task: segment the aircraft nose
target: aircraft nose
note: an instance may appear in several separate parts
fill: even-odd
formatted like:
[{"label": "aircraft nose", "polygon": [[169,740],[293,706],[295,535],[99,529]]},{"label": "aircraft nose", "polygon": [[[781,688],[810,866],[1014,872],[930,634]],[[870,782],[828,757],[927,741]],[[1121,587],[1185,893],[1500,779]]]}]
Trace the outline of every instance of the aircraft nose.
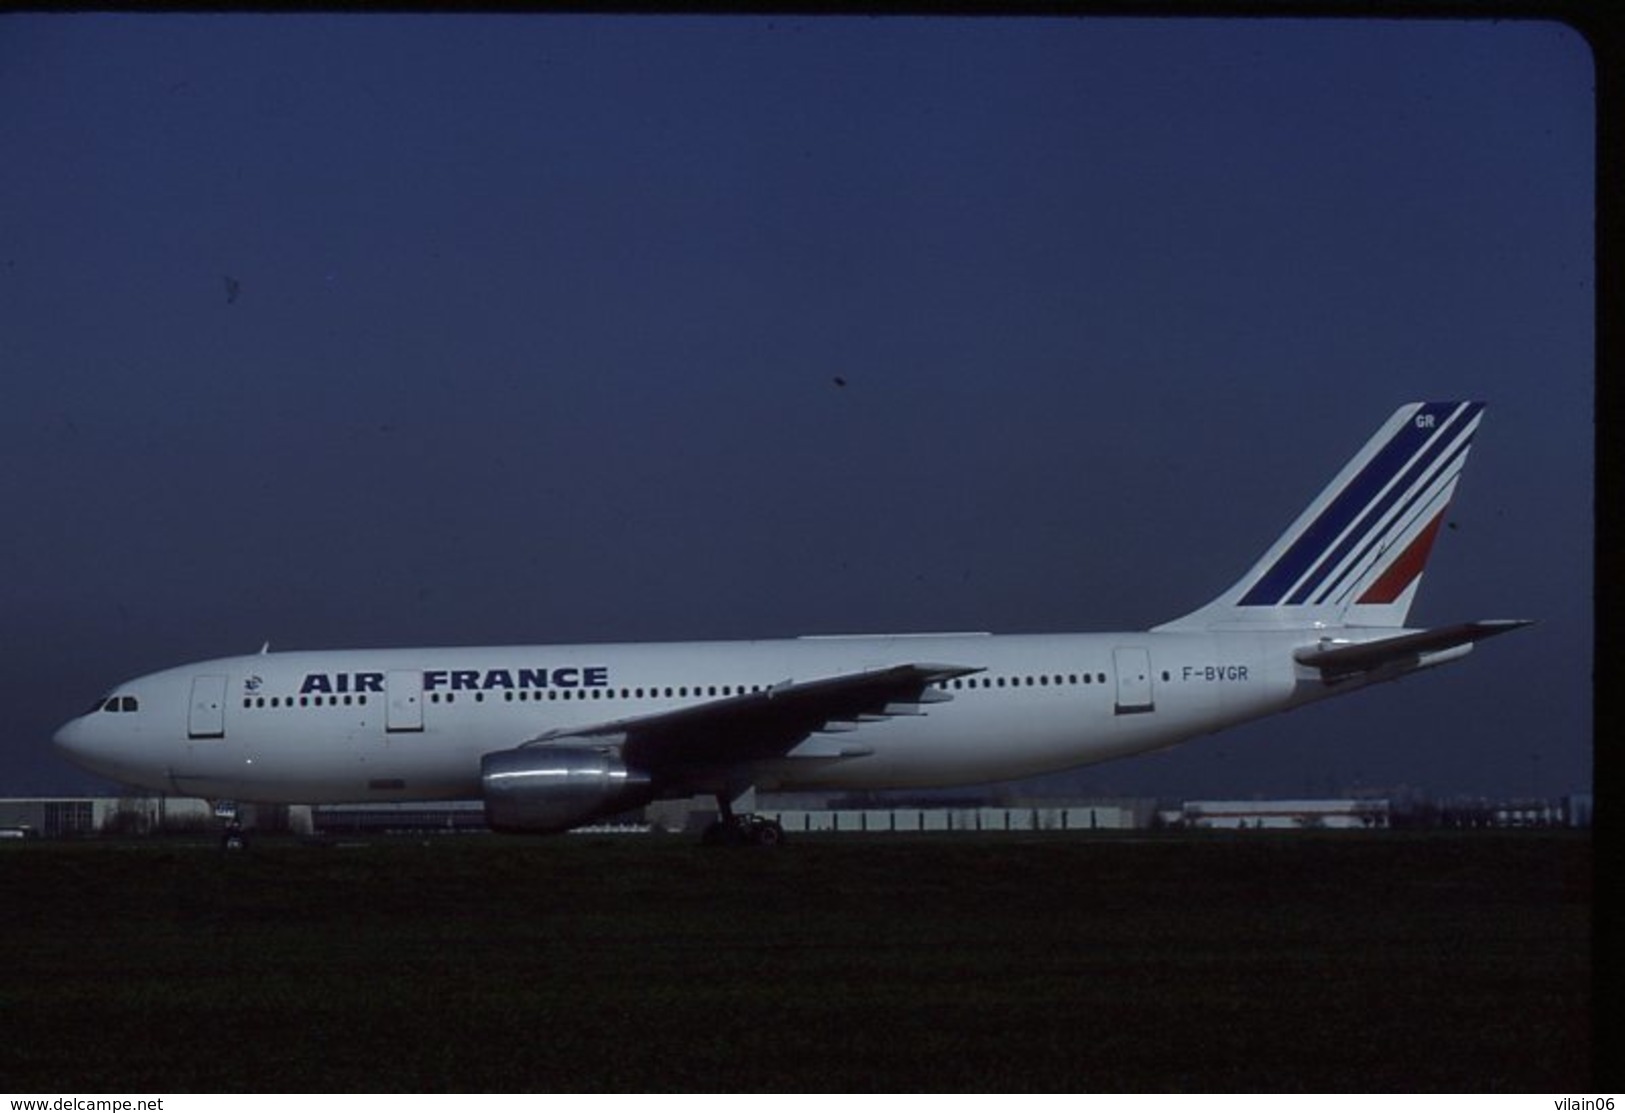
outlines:
[{"label": "aircraft nose", "polygon": [[71,757],[79,751],[83,744],[82,731],[82,719],[74,719],[61,727],[52,735],[52,744],[66,756]]},{"label": "aircraft nose", "polygon": [[53,734],[52,743],[62,756],[78,767],[97,774],[108,775],[112,764],[111,755],[105,752],[105,744],[99,744],[88,716],[82,716],[65,724]]}]

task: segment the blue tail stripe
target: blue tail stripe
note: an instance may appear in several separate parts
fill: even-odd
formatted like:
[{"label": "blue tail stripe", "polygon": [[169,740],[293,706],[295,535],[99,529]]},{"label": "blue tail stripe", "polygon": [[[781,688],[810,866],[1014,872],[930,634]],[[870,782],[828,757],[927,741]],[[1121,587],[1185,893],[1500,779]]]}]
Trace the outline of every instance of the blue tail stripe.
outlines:
[{"label": "blue tail stripe", "polygon": [[[1319,561],[1320,574],[1307,581],[1286,601],[1290,604],[1300,604],[1309,601],[1311,596],[1330,586],[1328,582],[1348,554],[1358,546],[1362,547],[1362,557],[1381,542],[1387,531],[1374,532],[1376,527],[1402,499],[1408,506],[1426,492],[1426,487],[1417,490],[1417,483],[1434,465],[1441,454],[1449,454],[1438,470],[1439,475],[1448,475],[1450,463],[1465,452],[1471,441],[1470,436],[1457,440],[1457,433],[1440,437],[1429,450],[1415,457],[1398,481],[1380,501],[1370,504],[1355,526],[1337,547]],[[1461,425],[1471,424],[1471,413]]]},{"label": "blue tail stripe", "polygon": [[[1395,528],[1371,534],[1349,567],[1356,575],[1364,568],[1373,551],[1385,543],[1388,538],[1403,533],[1412,523],[1419,512],[1437,491],[1440,486],[1436,483],[1430,483],[1413,491],[1394,517]],[[1461,441],[1440,468],[1437,475],[1447,477],[1459,472],[1459,464],[1470,446],[1471,436]],[[1325,602],[1330,594],[1342,585],[1329,583],[1322,586],[1313,602]],[[1340,579],[1346,580],[1350,577],[1346,575]]]},{"label": "blue tail stripe", "polygon": [[[1396,475],[1406,468],[1451,415],[1464,411],[1469,421],[1483,406],[1479,403],[1431,403],[1420,408],[1359,473],[1239,601],[1242,606],[1278,606],[1289,591],[1315,567],[1330,546],[1361,516]],[[1425,455],[1429,458],[1446,450],[1450,438],[1441,437]]]}]

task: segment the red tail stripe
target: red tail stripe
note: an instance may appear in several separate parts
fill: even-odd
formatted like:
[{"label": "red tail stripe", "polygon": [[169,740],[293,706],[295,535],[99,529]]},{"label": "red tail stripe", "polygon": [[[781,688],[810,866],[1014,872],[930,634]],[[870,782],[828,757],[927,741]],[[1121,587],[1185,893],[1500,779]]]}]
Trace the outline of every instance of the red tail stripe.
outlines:
[{"label": "red tail stripe", "polygon": [[1422,572],[1444,516],[1443,508],[1357,601],[1358,604],[1388,604],[1394,602]]}]

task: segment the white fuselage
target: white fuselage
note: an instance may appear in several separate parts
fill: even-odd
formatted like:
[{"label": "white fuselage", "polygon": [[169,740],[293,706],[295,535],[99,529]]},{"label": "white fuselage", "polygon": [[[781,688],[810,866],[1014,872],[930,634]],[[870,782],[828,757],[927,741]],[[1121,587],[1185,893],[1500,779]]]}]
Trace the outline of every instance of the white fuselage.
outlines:
[{"label": "white fuselage", "polygon": [[[63,727],[56,740],[80,765],[126,783],[164,792],[248,801],[313,803],[480,798],[480,756],[553,732],[664,712],[777,685],[925,661],[982,671],[933,685],[946,699],[832,731],[850,755],[832,758],[812,740],[781,757],[751,763],[744,778],[765,790],[939,787],[1020,778],[1151,750],[1317,699],[1332,690],[1318,675],[1293,663],[1292,650],[1315,643],[1313,631],[996,636],[945,634],[717,642],[279,652],[212,660],[145,676],[115,688],[112,699]],[[683,783],[671,792],[710,791],[717,786]]]},{"label": "white fuselage", "polygon": [[1150,750],[1458,658],[1479,641],[1525,624],[1489,620],[1416,632],[1404,624],[1484,407],[1476,402],[1406,403],[1387,420],[1242,578],[1203,607],[1145,632],[1066,635],[901,635],[752,641],[265,653],[180,667],[130,681],[58,731],[55,741],[76,763],[117,780],[165,792],[250,801],[318,803],[481,798],[496,829],[556,831],[663,796],[714,794],[723,817],[744,789],[870,789],[944,787],[1027,777]]}]

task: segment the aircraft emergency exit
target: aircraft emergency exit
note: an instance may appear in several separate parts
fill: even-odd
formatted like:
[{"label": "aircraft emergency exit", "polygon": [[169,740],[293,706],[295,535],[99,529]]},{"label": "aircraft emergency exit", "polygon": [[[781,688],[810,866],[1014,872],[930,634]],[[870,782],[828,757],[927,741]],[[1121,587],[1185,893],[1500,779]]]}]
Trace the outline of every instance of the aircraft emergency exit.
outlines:
[{"label": "aircraft emergency exit", "polygon": [[1459,659],[1478,641],[1526,623],[1500,619],[1413,630],[1405,622],[1483,412],[1481,402],[1434,402],[1401,406],[1240,580],[1198,610],[1145,631],[1064,635],[915,634],[718,642],[264,652],[167,669],[120,685],[58,731],[54,741],[72,761],[91,771],[149,790],[218,799],[305,804],[480,798],[493,829],[556,833],[663,798],[711,795],[719,802],[718,831],[771,842],[783,835],[774,825],[733,814],[731,803],[747,790],[858,790],[957,786],[1031,776],[1143,752]]}]

